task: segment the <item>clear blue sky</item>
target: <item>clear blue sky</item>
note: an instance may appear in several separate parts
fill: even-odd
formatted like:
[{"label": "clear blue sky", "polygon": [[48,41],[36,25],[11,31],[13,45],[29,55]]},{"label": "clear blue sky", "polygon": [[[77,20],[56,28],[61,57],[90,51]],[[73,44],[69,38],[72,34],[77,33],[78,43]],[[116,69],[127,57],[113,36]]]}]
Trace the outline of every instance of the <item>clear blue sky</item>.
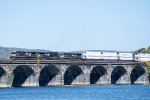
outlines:
[{"label": "clear blue sky", "polygon": [[47,49],[57,51],[63,51],[86,50],[113,50],[130,51],[138,49],[142,47],[146,47],[150,45],[150,0],[0,0],[0,46],[11,47],[32,48]]}]

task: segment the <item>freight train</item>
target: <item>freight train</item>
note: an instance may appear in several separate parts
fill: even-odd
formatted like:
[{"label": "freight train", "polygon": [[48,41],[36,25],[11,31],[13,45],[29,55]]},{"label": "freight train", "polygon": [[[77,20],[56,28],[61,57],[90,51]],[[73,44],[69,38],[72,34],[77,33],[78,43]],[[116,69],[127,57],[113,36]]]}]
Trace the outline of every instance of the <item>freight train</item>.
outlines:
[{"label": "freight train", "polygon": [[76,60],[74,59],[87,60],[97,60],[95,59],[100,60],[124,60],[128,61],[126,60],[139,61],[150,61],[150,54],[145,53],[141,53],[135,54],[131,52],[112,51],[92,50],[85,50],[87,51],[83,51],[76,53],[78,52],[35,52],[19,51],[15,51],[11,53],[10,58],[12,60],[34,60],[38,59],[43,60],[56,60],[69,59]]}]

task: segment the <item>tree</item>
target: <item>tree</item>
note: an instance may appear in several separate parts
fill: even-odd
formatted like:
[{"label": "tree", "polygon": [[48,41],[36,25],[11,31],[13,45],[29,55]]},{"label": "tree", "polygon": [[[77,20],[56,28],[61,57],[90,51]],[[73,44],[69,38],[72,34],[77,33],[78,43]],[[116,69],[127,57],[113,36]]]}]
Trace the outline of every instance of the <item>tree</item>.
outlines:
[{"label": "tree", "polygon": [[146,47],[148,48],[141,48],[133,52],[136,54],[139,53],[150,53],[150,46]]},{"label": "tree", "polygon": [[150,46],[148,46],[147,50],[149,50],[150,52]]},{"label": "tree", "polygon": [[140,49],[135,51],[134,53],[136,54],[139,53],[143,53],[145,50],[145,48],[140,48]]}]

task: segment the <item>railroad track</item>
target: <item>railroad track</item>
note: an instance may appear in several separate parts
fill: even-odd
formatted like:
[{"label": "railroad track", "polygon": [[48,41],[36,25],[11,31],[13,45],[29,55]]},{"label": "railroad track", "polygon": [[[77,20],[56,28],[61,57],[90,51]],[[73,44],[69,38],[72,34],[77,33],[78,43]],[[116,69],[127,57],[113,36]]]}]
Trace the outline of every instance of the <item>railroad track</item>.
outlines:
[{"label": "railroad track", "polygon": [[[122,66],[122,64],[126,65],[131,64],[141,64],[141,62],[131,61],[127,61],[119,60],[121,61],[115,60],[80,60],[74,59],[76,60],[70,59],[72,60],[68,59],[66,60],[41,60],[39,64],[106,64],[104,65],[108,64],[106,65],[111,64],[111,65],[114,64],[121,64]],[[35,60],[9,60],[5,61],[0,61],[0,64],[37,64],[37,61]]]}]

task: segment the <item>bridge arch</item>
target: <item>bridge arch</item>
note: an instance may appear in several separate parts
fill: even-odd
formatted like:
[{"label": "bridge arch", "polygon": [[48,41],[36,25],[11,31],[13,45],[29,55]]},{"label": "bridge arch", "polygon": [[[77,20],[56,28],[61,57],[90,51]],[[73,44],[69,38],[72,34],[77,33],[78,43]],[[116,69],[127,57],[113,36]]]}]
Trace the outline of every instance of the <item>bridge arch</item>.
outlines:
[{"label": "bridge arch", "polygon": [[21,87],[24,82],[25,82],[28,77],[34,73],[33,69],[29,66],[27,65],[20,65],[16,67],[13,71],[14,79],[13,80],[12,87]]},{"label": "bridge arch", "polygon": [[48,65],[46,66],[41,70],[39,80],[39,86],[47,86],[50,81],[58,74],[59,70],[56,66],[52,65]]},{"label": "bridge arch", "polygon": [[4,69],[1,67],[0,68],[0,77],[1,77],[6,73]]},{"label": "bridge arch", "polygon": [[95,66],[92,70],[90,74],[90,84],[96,84],[96,83],[100,78],[102,76],[107,73],[107,71],[104,67],[100,66]]},{"label": "bridge arch", "polygon": [[111,84],[115,84],[119,79],[120,77],[121,79],[121,75],[122,76],[126,73],[127,73],[126,69],[122,66],[116,66],[113,70],[111,74]]},{"label": "bridge arch", "polygon": [[144,68],[143,68],[139,65],[138,65],[134,67],[130,75],[131,84],[134,84],[137,79],[142,75],[147,72],[145,70]]},{"label": "bridge arch", "polygon": [[71,85],[73,81],[77,78],[77,76],[84,74],[82,70],[79,66],[75,65],[71,65],[71,66],[67,68],[64,74],[64,85]]}]

